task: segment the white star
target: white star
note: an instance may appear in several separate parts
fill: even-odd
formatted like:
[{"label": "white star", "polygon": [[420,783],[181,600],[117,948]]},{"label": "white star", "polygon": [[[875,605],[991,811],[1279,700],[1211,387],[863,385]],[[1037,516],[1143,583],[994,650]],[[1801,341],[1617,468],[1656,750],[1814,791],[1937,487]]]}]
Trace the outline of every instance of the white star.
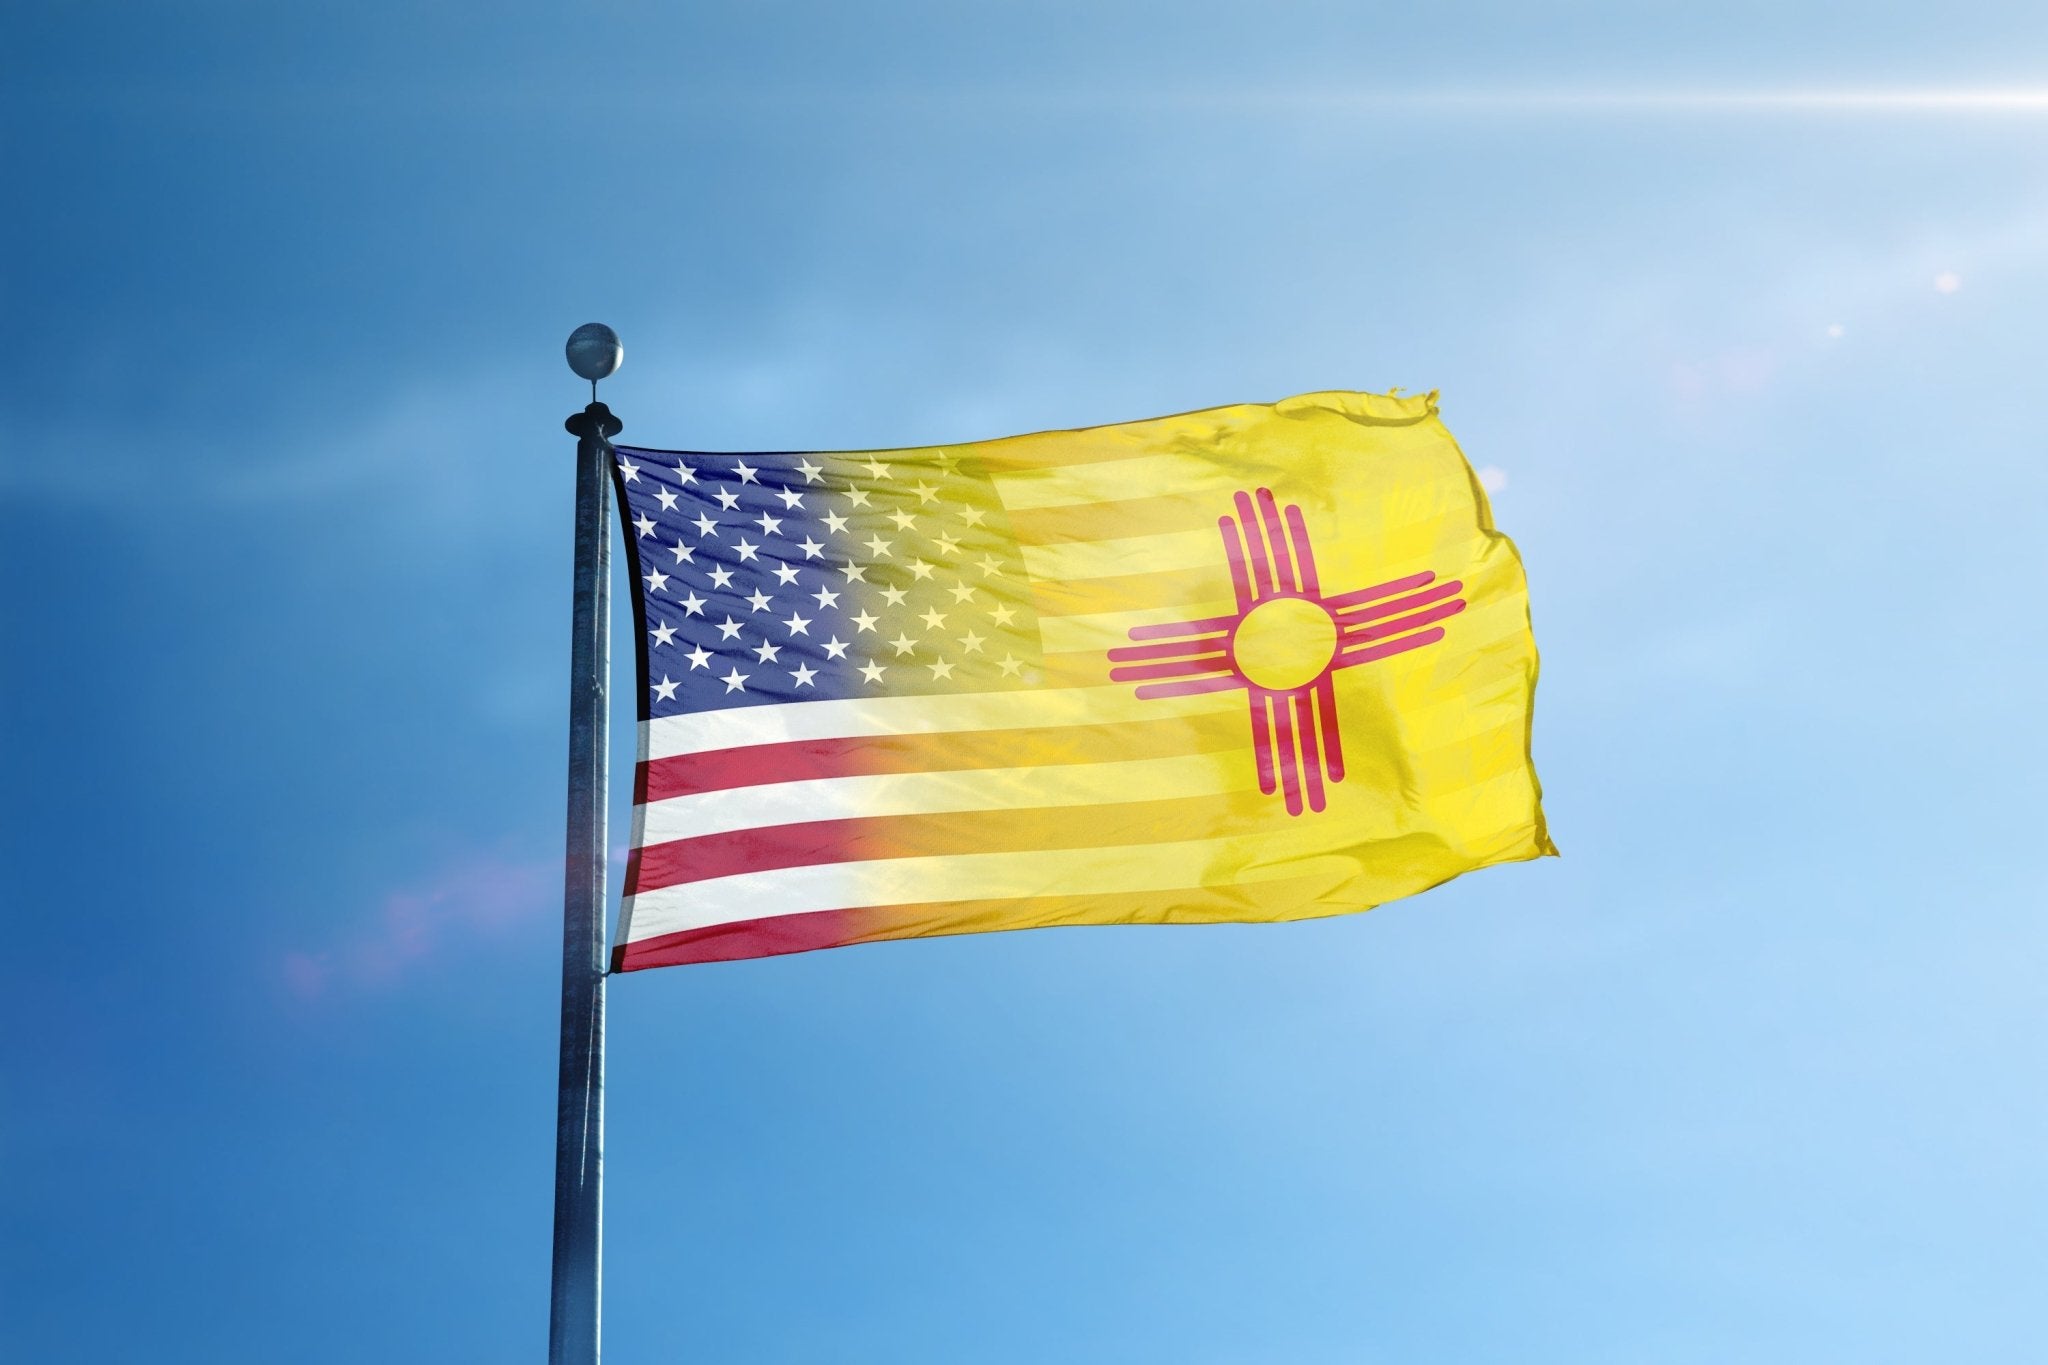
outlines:
[{"label": "white star", "polygon": [[802,663],[793,671],[794,686],[799,687],[811,686],[817,671]]},{"label": "white star", "polygon": [[649,632],[656,645],[665,646],[672,644],[674,640],[675,630],[659,620],[655,629]]},{"label": "white star", "polygon": [[743,627],[729,615],[724,622],[717,627],[721,633],[721,639],[732,639],[738,637]]},{"label": "white star", "polygon": [[934,680],[948,679],[955,665],[942,659],[929,664],[933,672]]},{"label": "white star", "polygon": [[891,548],[890,542],[882,539],[877,535],[872,535],[865,544],[873,556],[878,560],[887,556]]},{"label": "white star", "polygon": [[621,472],[623,482],[630,483],[637,481],[640,468],[622,456],[617,459],[617,464]]},{"label": "white star", "polygon": [[902,606],[907,594],[905,589],[891,586],[883,589],[882,594],[889,606]]},{"label": "white star", "polygon": [[657,570],[650,570],[645,579],[649,592],[661,592],[669,580],[668,576]]},{"label": "white star", "polygon": [[863,611],[852,618],[858,630],[862,632],[871,632],[877,623],[877,618],[870,614]]},{"label": "white star", "polygon": [[686,655],[693,669],[706,667],[712,655],[700,645],[696,647]]},{"label": "white star", "polygon": [[905,510],[899,509],[889,514],[888,518],[902,531],[910,531],[914,524],[915,518]]},{"label": "white star", "polygon": [[699,597],[692,591],[682,600],[682,606],[688,615],[701,615],[706,600]]},{"label": "white star", "polygon": [[918,497],[921,504],[927,504],[933,501],[937,492],[936,488],[920,481],[912,490]]},{"label": "white star", "polygon": [[733,570],[719,566],[712,569],[709,576],[712,586],[717,589],[729,588],[733,575]]},{"label": "white star", "polygon": [[891,642],[899,656],[908,654],[915,648],[915,641],[900,632],[899,636]]},{"label": "white star", "polygon": [[1019,676],[1022,665],[1020,661],[1015,660],[1013,656],[1006,654],[1005,658],[1000,662],[999,667],[1004,676]]},{"label": "white star", "polygon": [[779,491],[776,496],[782,501],[786,509],[791,510],[801,509],[802,503],[802,496],[793,489],[786,488]]},{"label": "white star", "polygon": [[864,568],[857,563],[849,562],[841,571],[848,582],[857,581],[866,581],[864,576],[865,572]]},{"label": "white star", "polygon": [[866,490],[856,489],[848,489],[845,495],[850,505],[857,506],[867,506],[869,496]]},{"label": "white star", "polygon": [[779,655],[779,647],[764,640],[753,652],[760,662],[765,663],[776,661]]},{"label": "white star", "polygon": [[798,461],[796,468],[802,473],[807,484],[816,483],[822,471],[821,467],[806,460]]},{"label": "white star", "polygon": [[860,671],[867,682],[880,683],[883,679],[883,668],[878,664],[870,662],[860,666]]},{"label": "white star", "polygon": [[799,547],[805,552],[806,558],[817,558],[821,556],[824,547],[817,542],[807,537],[801,542]]},{"label": "white star", "polygon": [[845,657],[848,648],[848,644],[839,640],[836,635],[822,646],[828,659],[840,659]]},{"label": "white star", "polygon": [[943,626],[945,617],[934,608],[928,608],[926,612],[921,615],[920,619],[925,622],[928,628],[935,630]]},{"label": "white star", "polygon": [[970,527],[978,527],[986,514],[982,509],[969,505],[963,505],[960,510],[960,515],[964,524]]},{"label": "white star", "polygon": [[743,537],[735,544],[735,550],[741,561],[746,562],[754,560],[759,549]]},{"label": "white star", "polygon": [[823,521],[828,530],[837,534],[844,534],[846,530],[847,517],[836,513],[829,512],[824,514]]},{"label": "white star", "polygon": [[757,483],[756,470],[743,460],[736,463],[735,470],[742,483]]},{"label": "white star", "polygon": [[665,673],[661,681],[652,686],[657,700],[662,701],[673,701],[679,684],[671,681]]},{"label": "white star", "polygon": [[1014,609],[1004,604],[999,604],[990,611],[991,617],[998,626],[1006,626],[1015,614]]},{"label": "white star", "polygon": [[709,537],[716,535],[716,523],[706,514],[700,513],[693,523],[697,528],[701,536]]},{"label": "white star", "polygon": [[872,457],[861,467],[867,470],[874,479],[881,480],[887,477],[889,467],[880,462],[878,458]]},{"label": "white star", "polygon": [[936,569],[929,561],[916,561],[909,566],[914,578],[921,581],[930,577]]},{"label": "white star", "polygon": [[714,495],[724,510],[735,510],[740,502],[738,495],[727,489],[721,489],[716,491]]},{"label": "white star", "polygon": [[676,494],[665,488],[657,489],[656,496],[663,511],[675,510],[679,500]]},{"label": "white star", "polygon": [[956,584],[948,590],[958,603],[966,603],[973,597],[973,589],[964,584]]},{"label": "white star", "polygon": [[633,523],[641,537],[646,537],[652,535],[657,525],[643,514],[635,518]]},{"label": "white star", "polygon": [[736,667],[721,679],[726,685],[728,693],[743,690],[748,675],[741,675]]},{"label": "white star", "polygon": [[798,573],[794,566],[783,564],[776,567],[774,573],[780,584],[785,586],[793,584],[797,581]]},{"label": "white star", "polygon": [[676,563],[693,562],[694,554],[691,548],[679,541],[673,548],[674,559]]},{"label": "white star", "polygon": [[839,593],[833,591],[828,588],[822,588],[812,595],[821,608],[836,606],[839,598]]},{"label": "white star", "polygon": [[978,653],[981,649],[985,639],[973,631],[969,631],[959,642],[962,649],[968,653]]},{"label": "white star", "polygon": [[978,563],[984,576],[995,574],[1001,567],[1000,561],[991,556],[986,556]]},{"label": "white star", "polygon": [[958,542],[954,537],[941,535],[934,539],[941,555],[948,558],[952,557],[957,552]]},{"label": "white star", "polygon": [[696,476],[694,472],[686,463],[678,461],[677,473],[679,484],[686,487],[696,483]]},{"label": "white star", "polygon": [[763,612],[771,605],[771,599],[762,591],[757,588],[756,592],[746,598],[755,613]]},{"label": "white star", "polygon": [[764,535],[780,534],[782,519],[771,516],[765,512],[756,519],[756,524],[760,526]]},{"label": "white star", "polygon": [[809,618],[803,618],[793,612],[791,617],[783,623],[792,636],[799,634],[808,634]]}]

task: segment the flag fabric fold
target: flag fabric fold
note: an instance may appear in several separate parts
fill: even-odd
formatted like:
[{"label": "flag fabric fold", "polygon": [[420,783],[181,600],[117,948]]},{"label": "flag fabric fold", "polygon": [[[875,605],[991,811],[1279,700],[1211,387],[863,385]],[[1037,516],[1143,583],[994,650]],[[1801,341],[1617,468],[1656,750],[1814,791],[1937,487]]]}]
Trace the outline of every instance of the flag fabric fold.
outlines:
[{"label": "flag fabric fold", "polygon": [[1552,854],[1529,750],[1537,661],[1521,564],[1466,461],[1438,418],[1434,396],[1324,393],[1114,426],[939,447],[868,452],[721,454],[618,447],[614,472],[635,585],[640,747],[631,848],[615,970],[753,957],[886,939],[1062,925],[1286,920],[1364,910],[1482,866]]}]

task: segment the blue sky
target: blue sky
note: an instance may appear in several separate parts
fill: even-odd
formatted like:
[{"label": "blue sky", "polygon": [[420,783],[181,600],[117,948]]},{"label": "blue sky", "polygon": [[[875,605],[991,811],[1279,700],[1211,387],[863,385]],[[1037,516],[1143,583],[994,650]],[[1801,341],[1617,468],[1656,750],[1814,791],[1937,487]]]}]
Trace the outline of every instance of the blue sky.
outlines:
[{"label": "blue sky", "polygon": [[2025,1359],[2048,1331],[2048,1083],[2039,828],[2045,760],[2035,515],[2048,486],[2040,371],[2048,291],[2048,99],[1948,108],[1816,94],[2048,89],[2048,12],[2026,5],[699,5],[19,4],[3,17],[0,524],[6,952],[0,976],[0,1357],[43,1363],[538,1359],[545,1343],[572,461],[562,337],[593,317],[623,333],[628,364],[604,392],[634,442],[707,448],[829,448],[953,441],[1341,387],[1434,389],[1526,558],[1544,667],[1535,746],[1562,859],[1492,870],[1366,916],[1279,927],[1047,931],[861,948],[623,978],[612,990],[606,1348],[613,1361],[1904,1361]]}]

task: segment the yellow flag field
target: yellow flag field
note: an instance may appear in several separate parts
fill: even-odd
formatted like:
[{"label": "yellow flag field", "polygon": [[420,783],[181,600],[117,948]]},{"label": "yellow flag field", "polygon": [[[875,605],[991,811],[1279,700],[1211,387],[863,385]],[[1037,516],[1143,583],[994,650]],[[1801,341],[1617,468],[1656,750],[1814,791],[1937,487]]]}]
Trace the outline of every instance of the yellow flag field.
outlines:
[{"label": "yellow flag field", "polygon": [[1328,392],[1121,425],[934,448],[805,455],[727,455],[617,447],[615,483],[628,524],[640,641],[641,744],[633,848],[615,966],[622,970],[795,951],[882,939],[1064,925],[1284,920],[1365,910],[1482,866],[1551,854],[1529,747],[1537,658],[1522,567],[1512,542],[1494,529],[1485,493],[1428,396]]}]

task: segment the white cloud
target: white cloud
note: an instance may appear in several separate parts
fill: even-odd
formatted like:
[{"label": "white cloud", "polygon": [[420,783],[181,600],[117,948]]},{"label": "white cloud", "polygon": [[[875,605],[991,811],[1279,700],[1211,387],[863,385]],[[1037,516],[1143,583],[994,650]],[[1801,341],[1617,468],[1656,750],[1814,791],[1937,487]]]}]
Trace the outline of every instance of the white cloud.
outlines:
[{"label": "white cloud", "polygon": [[1506,488],[1509,482],[1509,477],[1506,471],[1497,466],[1489,465],[1477,469],[1477,477],[1482,487],[1490,493],[1496,493]]}]

